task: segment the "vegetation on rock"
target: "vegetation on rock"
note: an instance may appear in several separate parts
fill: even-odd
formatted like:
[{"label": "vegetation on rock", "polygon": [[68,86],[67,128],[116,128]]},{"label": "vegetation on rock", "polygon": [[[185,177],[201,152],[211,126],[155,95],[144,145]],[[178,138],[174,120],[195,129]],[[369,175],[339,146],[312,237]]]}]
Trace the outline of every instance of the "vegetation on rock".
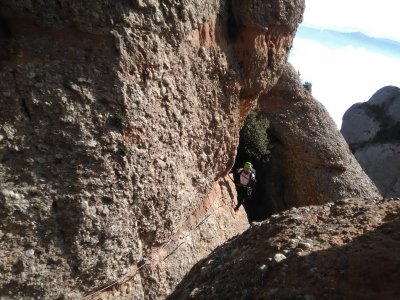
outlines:
[{"label": "vegetation on rock", "polygon": [[243,127],[241,130],[237,156],[236,161],[236,165],[241,166],[244,161],[251,161],[254,165],[259,166],[265,165],[268,162],[270,153],[268,136],[267,131],[269,127],[269,122],[264,115],[258,108],[252,110],[246,119]]}]

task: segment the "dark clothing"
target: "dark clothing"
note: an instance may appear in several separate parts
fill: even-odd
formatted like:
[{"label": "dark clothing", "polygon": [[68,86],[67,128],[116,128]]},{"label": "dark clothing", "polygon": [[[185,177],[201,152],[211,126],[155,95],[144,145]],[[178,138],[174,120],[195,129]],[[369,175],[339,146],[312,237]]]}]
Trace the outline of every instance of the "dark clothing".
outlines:
[{"label": "dark clothing", "polygon": [[237,200],[238,202],[235,208],[236,211],[245,201],[246,203],[250,195],[248,195],[248,187],[244,186],[237,186]]}]

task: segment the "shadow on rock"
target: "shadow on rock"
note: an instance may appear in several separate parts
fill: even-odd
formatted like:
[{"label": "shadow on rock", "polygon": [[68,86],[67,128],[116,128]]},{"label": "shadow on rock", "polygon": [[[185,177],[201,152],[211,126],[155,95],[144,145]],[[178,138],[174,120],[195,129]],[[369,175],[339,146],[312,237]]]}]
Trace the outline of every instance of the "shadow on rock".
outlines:
[{"label": "shadow on rock", "polygon": [[[326,241],[316,239],[313,244],[312,249],[301,251],[301,247],[305,249],[311,246],[304,242],[292,250],[278,249],[280,244],[273,241],[284,232],[280,227],[265,223],[254,226],[242,235],[229,241],[217,249],[213,253],[193,267],[190,273],[183,279],[174,292],[168,299],[221,299],[398,299],[400,294],[399,282],[400,278],[400,215],[396,213],[385,219],[386,223],[373,230],[352,238],[343,232],[338,232],[331,241],[336,239],[338,246],[332,246],[325,250],[318,250]],[[285,238],[290,244],[290,237]]]}]

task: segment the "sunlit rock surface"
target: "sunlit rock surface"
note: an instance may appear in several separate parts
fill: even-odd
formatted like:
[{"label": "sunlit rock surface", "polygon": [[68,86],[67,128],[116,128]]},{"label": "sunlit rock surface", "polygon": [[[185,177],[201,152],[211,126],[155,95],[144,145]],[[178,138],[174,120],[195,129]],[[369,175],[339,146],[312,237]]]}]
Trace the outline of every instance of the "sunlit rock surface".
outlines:
[{"label": "sunlit rock surface", "polygon": [[[148,0],[126,1],[19,1],[3,0],[0,5],[0,160],[0,249],[0,297],[51,299],[76,299],[91,295],[96,297],[114,288],[121,287],[118,297],[155,299],[166,295],[192,265],[216,246],[248,227],[244,214],[233,215],[231,202],[235,195],[231,183],[220,184],[221,192],[212,202],[207,196],[229,171],[234,162],[240,127],[249,110],[254,106],[259,94],[268,92],[278,80],[304,9],[304,1],[156,1]],[[199,224],[196,233],[175,251],[170,242]],[[201,207],[213,207],[219,203],[217,211],[203,222],[208,210]]]},{"label": "sunlit rock surface", "polygon": [[354,155],[364,170],[374,182],[381,192],[386,197],[396,197],[400,196],[400,88],[392,86],[386,86],[375,93],[367,102],[355,104],[347,110],[343,117],[343,121],[341,131]]}]

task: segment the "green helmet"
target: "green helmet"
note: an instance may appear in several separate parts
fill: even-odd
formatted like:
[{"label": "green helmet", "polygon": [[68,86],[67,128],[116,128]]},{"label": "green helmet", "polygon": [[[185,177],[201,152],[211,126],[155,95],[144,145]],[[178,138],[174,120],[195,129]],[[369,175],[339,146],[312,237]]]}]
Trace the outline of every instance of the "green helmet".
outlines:
[{"label": "green helmet", "polygon": [[245,162],[244,167],[245,168],[250,168],[251,169],[252,168],[252,164],[249,162]]}]

